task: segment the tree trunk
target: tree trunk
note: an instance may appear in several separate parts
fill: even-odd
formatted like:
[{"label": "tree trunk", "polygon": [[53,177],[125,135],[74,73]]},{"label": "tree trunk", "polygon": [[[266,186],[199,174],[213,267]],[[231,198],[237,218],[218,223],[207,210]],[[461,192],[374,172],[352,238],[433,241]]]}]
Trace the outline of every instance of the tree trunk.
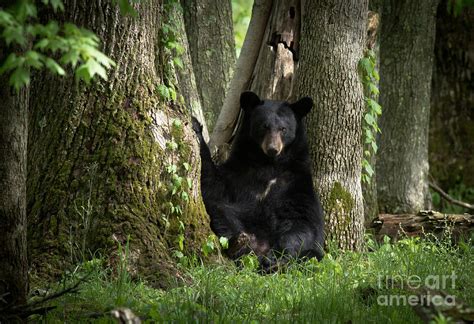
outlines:
[{"label": "tree trunk", "polygon": [[428,168],[428,133],[431,84],[431,76],[433,64],[433,51],[435,35],[435,17],[438,0],[404,1],[387,0],[383,3],[380,51],[380,103],[384,110],[379,123],[382,132],[379,139],[379,153],[377,159],[376,174],[379,206],[380,212],[393,213],[413,213],[429,207],[430,202],[427,182]]},{"label": "tree trunk", "polygon": [[274,0],[271,12],[266,28],[264,37],[260,47],[259,55],[252,76],[252,80],[249,88],[256,93],[262,98],[277,100],[288,100],[292,93],[293,82],[297,67],[298,56],[301,28],[301,0]]},{"label": "tree trunk", "polygon": [[213,157],[218,161],[226,161],[230,146],[230,144],[238,119],[240,110],[239,99],[242,92],[248,89],[258,56],[272,7],[272,0],[255,0],[252,11],[252,15],[240,56],[239,57],[233,77],[229,85],[229,89],[225,97],[224,103],[221,110],[210,138],[209,145]]},{"label": "tree trunk", "polygon": [[[207,142],[209,139],[209,131],[207,126],[208,124],[204,115],[202,107],[202,103],[198,89],[191,57],[188,39],[185,28],[185,24],[183,16],[179,8],[175,7],[172,11],[172,14],[165,18],[170,21],[168,23],[176,25],[178,42],[182,45],[184,50],[181,57],[183,67],[175,69],[177,78],[176,82],[181,93],[184,99],[184,103],[191,112],[192,116],[196,117],[203,127],[203,136]],[[174,55],[177,55],[176,50]]]},{"label": "tree trunk", "polygon": [[336,241],[339,247],[347,249],[359,249],[363,243],[364,219],[361,186],[361,161],[362,157],[361,122],[364,110],[363,90],[357,68],[365,47],[368,1],[325,0],[327,1],[306,1],[303,12],[299,67],[295,87],[296,97],[311,96],[316,103],[306,120],[308,136],[313,163],[312,167],[315,187],[320,195],[325,214],[327,242]]},{"label": "tree trunk", "polygon": [[[2,75],[0,79],[0,97],[2,101],[0,116],[0,312],[4,308],[8,309],[26,303],[28,287],[28,274],[26,228],[27,224],[26,215],[26,163],[27,141],[27,125],[28,89],[23,89],[17,94],[8,84],[8,75]],[[4,61],[6,57],[5,47],[0,42],[0,62]],[[3,316],[0,314],[0,322]]]},{"label": "tree trunk", "polygon": [[474,141],[470,140],[474,138],[474,7],[464,6],[458,17],[447,12],[447,1],[443,1],[438,8],[436,23],[435,62],[432,85],[430,127],[429,150],[430,172],[443,188],[451,188],[461,181],[467,187],[474,187]]},{"label": "tree trunk", "polygon": [[230,0],[181,0],[184,12],[184,17],[191,55],[199,93],[205,116],[209,130],[212,131],[223,104],[227,89],[232,76],[232,73],[236,59],[235,48],[235,44],[233,32],[232,9]]},{"label": "tree trunk", "polygon": [[42,275],[59,274],[64,267],[97,251],[105,253],[118,244],[125,244],[130,235],[130,263],[150,284],[165,285],[164,278],[173,268],[174,262],[171,255],[174,250],[181,250],[184,242],[184,251],[199,251],[202,240],[208,233],[208,222],[199,192],[198,146],[187,120],[190,114],[178,100],[164,98],[159,86],[171,87],[177,76],[170,66],[172,59],[164,47],[167,42],[159,32],[163,16],[172,14],[164,11],[161,2],[143,2],[137,5],[137,17],[124,17],[110,1],[72,1],[65,1],[66,12],[60,20],[69,21],[94,31],[102,41],[104,52],[117,62],[117,67],[110,73],[108,82],[96,82],[88,87],[77,83],[71,76],[63,79],[46,74],[37,75],[32,88],[30,143],[28,154],[28,206],[31,237],[30,249],[34,271]]}]

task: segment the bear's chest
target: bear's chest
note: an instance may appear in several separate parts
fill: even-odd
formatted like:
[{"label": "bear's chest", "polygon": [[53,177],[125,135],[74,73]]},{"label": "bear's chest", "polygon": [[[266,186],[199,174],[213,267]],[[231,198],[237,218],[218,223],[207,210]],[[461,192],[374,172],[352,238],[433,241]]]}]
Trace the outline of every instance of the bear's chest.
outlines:
[{"label": "bear's chest", "polygon": [[240,174],[233,178],[233,186],[237,200],[258,203],[267,202],[276,199],[280,196],[285,194],[291,179],[285,172],[270,172],[266,171],[252,170],[253,171]]}]

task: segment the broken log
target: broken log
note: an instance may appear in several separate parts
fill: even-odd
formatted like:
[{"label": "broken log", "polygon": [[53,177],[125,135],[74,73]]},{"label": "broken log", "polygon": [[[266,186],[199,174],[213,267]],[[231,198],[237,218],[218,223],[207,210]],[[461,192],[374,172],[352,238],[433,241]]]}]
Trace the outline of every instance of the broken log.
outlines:
[{"label": "broken log", "polygon": [[435,211],[427,210],[429,211],[421,211],[417,214],[379,214],[370,224],[369,229],[372,229],[377,240],[381,240],[386,235],[395,240],[406,237],[425,236],[429,233],[434,235],[439,238],[446,235],[451,235],[452,239],[456,242],[462,237],[467,238],[472,237],[474,230],[474,216],[469,214],[446,214]]}]

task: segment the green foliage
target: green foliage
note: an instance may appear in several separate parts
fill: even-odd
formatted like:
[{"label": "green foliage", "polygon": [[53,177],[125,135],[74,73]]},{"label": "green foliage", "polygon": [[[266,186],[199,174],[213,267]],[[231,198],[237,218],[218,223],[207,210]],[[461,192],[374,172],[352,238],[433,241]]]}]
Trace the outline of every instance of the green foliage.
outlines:
[{"label": "green foliage", "polygon": [[[47,69],[54,74],[62,76],[66,75],[66,66],[71,66],[75,71],[75,75],[78,80],[82,80],[88,83],[96,76],[107,80],[106,70],[114,66],[114,62],[99,50],[100,42],[97,36],[86,29],[67,23],[61,26],[53,19],[45,24],[35,23],[37,16],[37,8],[32,0],[23,0],[7,10],[0,10],[0,24],[1,38],[9,48],[20,49],[10,53],[0,67],[0,74],[10,73],[9,84],[17,90],[29,84],[31,69]],[[64,10],[64,6],[61,0],[42,0],[43,5],[51,6],[55,12]]]},{"label": "green foliage", "polygon": [[251,17],[252,6],[253,2],[252,0],[232,0],[232,6],[233,22],[235,43],[236,47],[236,51],[237,57],[239,56],[245,37]]},{"label": "green foliage", "polygon": [[447,11],[455,16],[458,16],[464,8],[469,7],[474,7],[474,0],[449,0],[445,3],[447,4]]},{"label": "green foliage", "polygon": [[364,87],[364,99],[366,103],[366,110],[364,116],[362,129],[363,128],[364,150],[364,157],[362,163],[363,170],[362,177],[362,182],[370,183],[372,177],[374,173],[373,168],[369,162],[369,160],[372,154],[376,154],[378,149],[376,142],[376,134],[381,132],[377,122],[378,117],[382,114],[382,107],[378,104],[377,100],[379,93],[378,86],[379,76],[376,67],[376,59],[375,54],[372,50],[368,50],[363,58],[359,62],[359,67]]},{"label": "green foliage", "polygon": [[[250,254],[243,261],[239,270],[233,264],[217,265],[204,265],[200,262],[191,262],[178,277],[187,279],[178,281],[175,287],[167,291],[149,288],[143,281],[123,280],[99,260],[90,261],[78,267],[74,277],[79,277],[86,272],[91,272],[90,278],[83,284],[78,294],[69,294],[51,303],[57,308],[47,315],[34,317],[32,321],[53,322],[77,322],[92,321],[91,313],[96,321],[110,321],[109,311],[120,306],[129,308],[137,315],[148,322],[206,322],[225,323],[229,322],[264,323],[270,322],[297,323],[363,323],[370,322],[411,323],[420,321],[410,305],[380,305],[377,297],[389,294],[411,295],[411,292],[391,287],[386,282],[386,277],[400,284],[412,276],[420,277],[423,282],[431,276],[457,275],[454,285],[449,279],[444,291],[460,300],[474,301],[474,278],[471,271],[474,265],[474,247],[471,241],[454,247],[450,242],[423,240],[416,238],[404,239],[392,244],[388,238],[379,243],[367,236],[367,246],[372,252],[357,252],[330,250],[321,262],[310,260],[300,263],[292,263],[286,272],[262,276],[255,271],[257,259]],[[439,323],[445,322],[439,314],[435,320]]]},{"label": "green foliage", "polygon": [[180,251],[175,251],[174,255],[179,259],[185,256],[183,255],[185,240],[185,226],[181,219],[185,208],[190,203],[189,192],[192,187],[192,179],[188,176],[190,169],[190,165],[186,162],[182,162],[183,155],[186,145],[183,141],[183,123],[178,119],[173,119],[170,126],[171,132],[171,138],[166,144],[166,148],[165,153],[170,157],[169,161],[165,163],[165,169],[168,181],[166,191],[165,211],[162,215],[162,219],[165,224],[165,232],[171,225],[172,218],[178,224],[177,231],[176,242]]}]

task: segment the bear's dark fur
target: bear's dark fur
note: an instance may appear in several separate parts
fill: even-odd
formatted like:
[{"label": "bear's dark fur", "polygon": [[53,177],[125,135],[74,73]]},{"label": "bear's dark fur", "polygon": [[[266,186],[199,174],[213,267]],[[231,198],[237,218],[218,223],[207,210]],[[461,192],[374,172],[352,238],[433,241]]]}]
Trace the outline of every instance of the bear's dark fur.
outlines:
[{"label": "bear's dark fur", "polygon": [[252,251],[259,256],[260,265],[265,272],[275,269],[282,260],[287,260],[292,257],[312,257],[323,258],[324,228],[323,214],[319,199],[313,189],[307,140],[301,119],[309,112],[313,104],[311,98],[305,97],[292,104],[282,101],[262,100],[252,92],[245,92],[241,94],[240,103],[245,115],[227,161],[218,166],[213,163],[209,149],[202,136],[202,126],[193,118],[193,127],[199,137],[202,164],[201,187],[204,202],[211,221],[211,227],[215,234],[229,239],[228,254],[233,260]]}]

